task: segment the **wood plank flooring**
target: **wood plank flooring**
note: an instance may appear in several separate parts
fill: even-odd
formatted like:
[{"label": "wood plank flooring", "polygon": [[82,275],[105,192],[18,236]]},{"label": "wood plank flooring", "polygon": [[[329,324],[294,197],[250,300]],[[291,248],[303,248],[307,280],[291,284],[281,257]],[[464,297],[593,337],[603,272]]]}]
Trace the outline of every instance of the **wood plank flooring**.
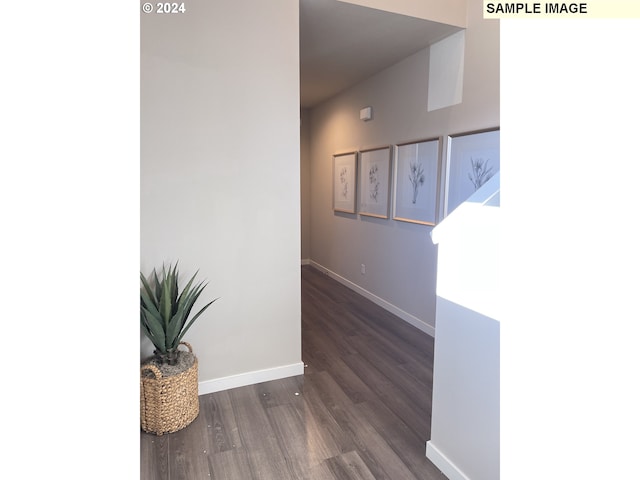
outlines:
[{"label": "wood plank flooring", "polygon": [[429,438],[433,357],[433,342],[432,338],[312,267],[302,268],[302,346],[305,375],[200,396],[200,414],[193,423],[181,431],[160,437],[141,432],[141,480],[212,479],[245,480],[446,480],[445,476],[425,457],[426,442]]}]

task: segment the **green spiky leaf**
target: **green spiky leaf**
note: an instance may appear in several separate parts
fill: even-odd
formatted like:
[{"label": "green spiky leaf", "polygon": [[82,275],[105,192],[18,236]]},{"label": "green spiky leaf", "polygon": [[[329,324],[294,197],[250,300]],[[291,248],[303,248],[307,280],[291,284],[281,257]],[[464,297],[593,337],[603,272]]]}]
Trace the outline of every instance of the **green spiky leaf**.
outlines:
[{"label": "green spiky leaf", "polygon": [[154,269],[148,281],[141,271],[140,276],[142,285],[140,294],[141,310],[141,327],[146,336],[151,340],[158,352],[164,353],[175,350],[185,334],[193,324],[216,299],[208,303],[203,307],[189,320],[193,307],[206,286],[204,281],[194,284],[198,271],[192,276],[181,292],[178,282],[179,274],[176,261],[175,265],[163,266],[161,275]]}]

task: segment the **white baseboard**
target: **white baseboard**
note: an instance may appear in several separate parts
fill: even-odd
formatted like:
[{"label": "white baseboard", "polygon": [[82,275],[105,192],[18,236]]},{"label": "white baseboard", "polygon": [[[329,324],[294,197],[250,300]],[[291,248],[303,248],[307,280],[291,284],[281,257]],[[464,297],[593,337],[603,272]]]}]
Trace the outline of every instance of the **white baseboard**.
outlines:
[{"label": "white baseboard", "polygon": [[435,328],[416,317],[406,312],[394,305],[345,278],[341,276],[312,260],[309,260],[309,265],[326,274],[332,278],[368,299],[388,311],[432,337],[435,337]]},{"label": "white baseboard", "polygon": [[428,441],[426,445],[426,457],[450,480],[471,480],[463,472],[456,467],[456,465],[434,446],[432,442]]},{"label": "white baseboard", "polygon": [[239,387],[300,375],[304,374],[304,362],[299,362],[294,364],[277,367],[261,370],[248,372],[221,378],[203,381],[199,382],[199,395],[207,394]]}]

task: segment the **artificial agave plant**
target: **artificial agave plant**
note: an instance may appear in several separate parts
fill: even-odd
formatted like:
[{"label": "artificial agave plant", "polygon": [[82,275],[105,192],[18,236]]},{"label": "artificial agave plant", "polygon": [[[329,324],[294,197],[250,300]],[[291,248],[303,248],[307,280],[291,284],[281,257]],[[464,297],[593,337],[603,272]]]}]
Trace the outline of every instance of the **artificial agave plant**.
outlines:
[{"label": "artificial agave plant", "polygon": [[187,323],[193,306],[205,287],[204,281],[197,284],[193,283],[198,272],[194,275],[181,292],[178,285],[177,262],[172,268],[170,264],[167,270],[163,265],[161,278],[154,269],[151,275],[151,280],[147,281],[141,271],[140,276],[142,284],[140,296],[140,305],[141,325],[144,332],[156,348],[154,353],[162,362],[172,365],[177,363],[177,349],[182,338],[195,321],[217,298],[207,304]]}]

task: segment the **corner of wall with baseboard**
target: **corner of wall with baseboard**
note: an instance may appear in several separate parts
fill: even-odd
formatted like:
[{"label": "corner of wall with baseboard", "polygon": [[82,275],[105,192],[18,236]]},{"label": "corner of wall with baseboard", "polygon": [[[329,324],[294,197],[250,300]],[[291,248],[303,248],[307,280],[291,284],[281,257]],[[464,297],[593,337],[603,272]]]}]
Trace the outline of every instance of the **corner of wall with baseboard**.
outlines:
[{"label": "corner of wall with baseboard", "polygon": [[426,445],[426,457],[450,480],[470,480],[459,468],[436,447],[429,440]]},{"label": "corner of wall with baseboard", "polygon": [[198,394],[202,395],[264,382],[281,379],[304,374],[304,362],[298,362],[293,364],[255,371],[248,372],[221,378],[207,380],[199,382],[199,390]]}]

